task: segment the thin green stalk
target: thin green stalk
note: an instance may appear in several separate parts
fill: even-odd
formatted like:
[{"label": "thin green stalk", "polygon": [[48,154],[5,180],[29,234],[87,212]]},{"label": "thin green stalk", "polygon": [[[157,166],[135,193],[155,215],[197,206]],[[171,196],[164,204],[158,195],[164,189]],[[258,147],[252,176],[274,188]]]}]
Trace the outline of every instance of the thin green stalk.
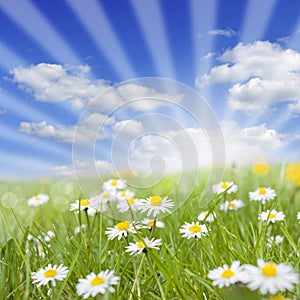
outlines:
[{"label": "thin green stalk", "polygon": [[166,300],[163,289],[161,285],[160,281],[155,270],[151,260],[147,252],[145,254],[146,257],[153,274],[159,289],[161,294],[161,298],[164,300]]}]

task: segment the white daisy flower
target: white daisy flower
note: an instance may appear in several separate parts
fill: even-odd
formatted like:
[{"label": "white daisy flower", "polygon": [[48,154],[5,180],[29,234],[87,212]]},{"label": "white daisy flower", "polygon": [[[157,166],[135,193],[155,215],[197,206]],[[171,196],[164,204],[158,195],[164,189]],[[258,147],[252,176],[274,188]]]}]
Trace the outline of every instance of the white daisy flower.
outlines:
[{"label": "white daisy flower", "polygon": [[155,228],[164,228],[164,222],[157,220],[146,218],[141,221],[141,224],[146,225],[141,227],[144,228],[152,229],[153,227],[155,222]]},{"label": "white daisy flower", "polygon": [[120,200],[117,205],[117,209],[118,209],[120,213],[123,213],[127,211],[131,208],[134,212],[135,211],[139,210],[141,203],[140,199],[135,198],[131,197],[125,200]]},{"label": "white daisy flower", "polygon": [[45,194],[39,194],[35,196],[34,196],[29,199],[28,199],[27,203],[29,206],[33,206],[36,207],[44,204],[48,202],[49,198],[49,196]]},{"label": "white daisy flower", "polygon": [[285,216],[283,212],[282,211],[278,212],[274,209],[272,211],[268,210],[264,212],[263,212],[259,215],[258,220],[265,221],[267,221],[268,225],[271,221],[271,223],[275,223],[275,222],[284,220],[285,218]]},{"label": "white daisy flower", "polygon": [[275,245],[281,244],[282,243],[284,238],[282,237],[284,236],[278,235],[274,236],[271,236],[267,238],[267,246],[270,248],[274,246]]},{"label": "white daisy flower", "polygon": [[80,226],[75,227],[74,232],[74,234],[78,234],[82,231],[85,232],[86,228],[86,224],[83,224]]},{"label": "white daisy flower", "polygon": [[159,250],[159,247],[157,247],[162,245],[161,239],[156,239],[152,238],[150,241],[147,237],[141,241],[134,243],[129,243],[129,246],[124,247],[126,248],[125,252],[129,252],[131,256],[132,255],[136,253],[141,254],[145,249],[150,248],[154,249]]},{"label": "white daisy flower", "polygon": [[38,253],[40,257],[44,258],[45,257],[45,253],[43,245],[38,243],[37,246]]},{"label": "white daisy flower", "polygon": [[53,231],[49,231],[44,234],[43,235],[45,242],[50,242],[52,238],[56,237],[55,236],[55,233]]},{"label": "white daisy flower", "polygon": [[220,194],[226,191],[227,194],[229,194],[237,192],[238,188],[233,182],[220,182],[220,183],[213,185],[212,190],[214,194]]},{"label": "white daisy flower", "polygon": [[126,184],[125,180],[121,179],[111,179],[103,183],[103,190],[106,191],[116,191],[118,189],[122,189],[126,188],[127,184]]},{"label": "white daisy flower", "polygon": [[244,265],[244,271],[245,271],[243,280],[247,285],[249,289],[254,290],[259,289],[260,293],[264,295],[269,293],[269,294],[273,295],[280,291],[291,290],[295,287],[293,285],[299,283],[299,278],[297,273],[293,269],[291,265],[286,263],[281,263],[277,265],[271,262],[266,262],[262,259],[258,259],[257,262],[258,266],[248,265]]},{"label": "white daisy flower", "polygon": [[218,286],[219,288],[223,288],[224,286],[229,287],[230,285],[240,281],[242,281],[243,273],[243,269],[239,261],[234,261],[231,265],[230,267],[226,264],[213,270],[209,271],[208,275],[206,276],[210,279],[213,280],[213,286]]},{"label": "white daisy flower", "polygon": [[105,233],[108,237],[109,240],[112,240],[116,238],[117,237],[119,241],[123,236],[126,237],[128,236],[128,232],[134,233],[135,235],[136,231],[134,227],[132,222],[131,224],[129,221],[124,221],[117,224],[113,227],[109,227],[105,232]]},{"label": "white daisy flower", "polygon": [[159,196],[153,196],[146,199],[140,199],[141,203],[140,208],[141,212],[143,212],[147,211],[147,216],[149,217],[152,213],[155,218],[161,211],[163,213],[168,212],[166,213],[171,213],[170,208],[174,207],[174,202],[166,197],[163,198]]},{"label": "white daisy flower", "polygon": [[193,238],[202,238],[203,235],[208,235],[208,229],[206,225],[204,224],[199,224],[198,220],[197,222],[193,222],[191,223],[185,222],[185,224],[181,226],[180,231],[180,233],[184,233],[182,237],[184,237],[188,239]]},{"label": "white daisy flower", "polygon": [[129,190],[123,190],[125,191],[121,191],[117,192],[116,196],[119,201],[126,200],[129,198],[133,198],[135,194],[133,191]]},{"label": "white daisy flower", "polygon": [[269,187],[261,187],[259,188],[253,192],[249,192],[249,196],[250,200],[255,201],[261,201],[263,205],[264,203],[265,205],[266,201],[272,200],[276,197],[276,193],[275,190],[274,190]]},{"label": "white daisy flower", "polygon": [[239,199],[234,199],[236,200],[228,201],[223,202],[225,203],[220,204],[220,210],[227,212],[229,210],[237,210],[242,207],[244,206],[244,205],[243,201]]},{"label": "white daisy flower", "polygon": [[205,212],[201,212],[198,217],[197,220],[201,221],[212,222],[213,222],[216,216],[217,215],[213,212],[210,213],[209,211],[203,211]]},{"label": "white daisy flower", "polygon": [[297,215],[297,221],[298,219],[300,224],[300,212],[298,212]]},{"label": "white daisy flower", "polygon": [[79,210],[79,205],[81,211],[86,210],[88,215],[92,216],[99,212],[102,212],[106,211],[107,207],[105,203],[101,202],[101,197],[99,196],[94,196],[96,197],[92,197],[89,199],[76,200],[74,204],[73,202],[70,206],[70,211],[75,211],[77,214]]},{"label": "white daisy flower", "polygon": [[93,271],[90,275],[89,273],[86,278],[80,278],[76,286],[77,295],[82,295],[85,300],[89,297],[94,297],[98,294],[104,294],[107,290],[112,293],[115,291],[113,285],[117,285],[119,281],[120,278],[117,276],[115,276],[114,271],[106,270],[102,271],[96,275]]},{"label": "white daisy flower", "polygon": [[99,197],[100,197],[100,201],[101,203],[105,203],[105,204],[109,202],[117,200],[116,199],[116,192],[114,191],[105,191],[101,193]]},{"label": "white daisy flower", "polygon": [[53,286],[56,286],[56,280],[62,281],[67,276],[68,272],[68,267],[67,267],[63,265],[62,264],[58,266],[56,265],[52,266],[50,263],[46,268],[40,268],[37,272],[33,272],[32,275],[33,283],[38,283],[37,287],[38,286],[45,285],[51,282]]}]

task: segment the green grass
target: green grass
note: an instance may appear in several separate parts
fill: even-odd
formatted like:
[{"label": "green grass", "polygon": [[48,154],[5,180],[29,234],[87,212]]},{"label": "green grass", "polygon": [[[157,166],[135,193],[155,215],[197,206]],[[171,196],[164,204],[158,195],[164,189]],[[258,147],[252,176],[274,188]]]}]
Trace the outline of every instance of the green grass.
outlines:
[{"label": "green grass", "polygon": [[[130,235],[128,239],[108,241],[104,232],[107,227],[114,225],[118,222],[101,213],[89,218],[83,211],[79,215],[68,211],[69,204],[82,196],[75,182],[70,181],[12,182],[1,182],[0,187],[1,211],[0,260],[0,299],[82,299],[76,295],[76,286],[78,279],[92,272],[96,273],[106,269],[116,270],[116,275],[120,276],[120,282],[113,294],[108,293],[98,299],[252,299],[262,299],[258,292],[252,292],[240,285],[220,289],[212,286],[212,282],[207,277],[208,271],[238,259],[243,264],[255,264],[258,258],[277,263],[290,262],[298,271],[300,259],[299,239],[300,235],[300,226],[295,216],[300,209],[300,194],[293,184],[285,181],[275,166],[269,174],[260,177],[252,174],[248,169],[229,169],[223,179],[233,181],[240,187],[236,195],[226,195],[227,199],[242,199],[246,205],[241,210],[226,213],[219,210],[219,204],[224,201],[224,195],[216,196],[205,202],[199,200],[207,178],[200,178],[199,184],[184,204],[171,214],[162,219],[165,224],[165,229],[156,228],[153,233],[154,238],[162,238],[163,244],[159,251],[155,250],[132,257],[124,251],[128,241],[136,241],[138,237]],[[216,211],[217,217],[214,223],[209,223],[210,235],[198,240],[189,240],[182,238],[178,228],[186,222],[196,221],[199,213],[204,210]],[[53,287],[49,285],[39,288],[31,282],[31,273],[50,264],[65,264],[70,269],[67,279]],[[270,186],[276,190],[277,194],[275,201],[269,201],[263,208],[260,203],[248,200],[248,192],[254,190],[260,186]],[[274,208],[279,211],[283,210],[286,216],[286,221],[267,225],[257,220],[259,211]],[[137,189],[137,197],[150,196],[156,194],[166,195],[174,184],[174,178],[168,177],[159,186],[142,191],[141,195]],[[29,234],[36,238],[49,230],[55,231],[55,236],[49,244],[41,240],[45,253],[45,258],[39,257],[35,242],[27,240]],[[49,203],[39,207],[27,207],[26,200],[33,195],[41,192],[50,194]],[[284,243],[267,248],[267,236],[278,234],[284,236]],[[300,299],[300,287],[296,287],[294,291],[281,294],[292,299]],[[88,225],[87,230],[76,235],[73,229],[83,223]],[[182,199],[177,198],[181,191],[174,190],[171,195],[178,204]],[[141,235],[149,236],[151,231],[142,228]],[[8,208],[11,202],[14,208]]]}]

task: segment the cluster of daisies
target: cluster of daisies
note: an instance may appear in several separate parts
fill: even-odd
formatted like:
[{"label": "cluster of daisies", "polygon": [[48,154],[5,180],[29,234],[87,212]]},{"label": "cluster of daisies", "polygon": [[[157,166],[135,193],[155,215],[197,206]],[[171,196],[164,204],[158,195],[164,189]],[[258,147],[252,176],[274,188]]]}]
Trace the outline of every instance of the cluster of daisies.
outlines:
[{"label": "cluster of daisies", "polygon": [[[77,200],[70,205],[70,211],[77,213],[84,211],[90,216],[104,212],[113,204],[120,213],[131,212],[138,212],[145,213],[147,217],[140,221],[125,220],[116,224],[112,227],[106,228],[105,234],[109,240],[120,240],[124,238],[126,242],[125,251],[130,255],[140,255],[152,249],[159,250],[163,240],[154,238],[154,228],[164,228],[164,223],[157,218],[161,214],[170,213],[175,204],[170,198],[156,195],[143,199],[136,198],[135,193],[127,188],[127,183],[121,179],[111,179],[103,184],[103,190],[99,195],[86,199]],[[221,288],[239,283],[245,285],[252,290],[259,290],[262,295],[268,294],[274,295],[287,290],[292,290],[299,281],[298,275],[289,263],[280,263],[266,262],[262,259],[258,259],[256,266],[247,264],[242,266],[239,261],[232,262],[231,266],[224,265],[210,271],[207,276],[212,280],[212,285]],[[83,296],[83,298],[94,297],[98,294],[103,294],[107,291],[114,292],[114,286],[119,284],[120,277],[116,276],[114,271],[108,269],[97,274],[93,272],[83,278],[78,279],[76,287],[77,294]],[[214,222],[218,216],[212,209],[200,213],[196,221],[186,222],[179,228],[182,238],[193,239],[200,239],[204,236],[208,236],[210,232],[209,223]],[[221,182],[212,186],[212,192],[224,201],[218,205],[222,212],[235,211],[245,206],[243,200],[235,198],[235,194],[238,190],[237,185],[232,182]],[[39,286],[48,284],[50,281],[54,287],[57,281],[67,280],[69,269],[62,264],[58,266],[49,264],[46,268],[42,268],[32,274],[33,282]],[[276,191],[269,187],[259,187],[258,189],[249,193],[249,200],[261,202],[263,208],[267,202],[275,199]],[[260,212],[258,220],[270,223],[285,220],[284,212],[272,209]],[[49,197],[43,193],[28,199],[28,205],[38,206],[48,201]],[[271,247],[282,242],[283,236],[277,235],[267,237],[267,246]],[[54,236],[49,232],[35,240],[37,245],[43,247],[39,242],[42,238],[46,241]],[[74,229],[74,233],[77,234],[86,229],[86,225],[82,224]],[[297,216],[300,221],[300,211]]]},{"label": "cluster of daisies", "polygon": [[78,212],[80,210],[85,210],[87,214],[91,216],[97,213],[107,211],[108,205],[112,206],[114,203],[116,208],[120,213],[124,213],[129,211],[134,212],[138,211],[142,213],[147,212],[147,216],[153,215],[155,218],[160,212],[165,213],[170,213],[170,209],[174,206],[174,202],[166,197],[155,196],[144,199],[136,198],[134,192],[126,188],[127,184],[124,180],[120,179],[111,179],[103,183],[103,192],[96,196],[92,197],[88,199],[77,200],[71,204],[70,209],[72,211]]}]

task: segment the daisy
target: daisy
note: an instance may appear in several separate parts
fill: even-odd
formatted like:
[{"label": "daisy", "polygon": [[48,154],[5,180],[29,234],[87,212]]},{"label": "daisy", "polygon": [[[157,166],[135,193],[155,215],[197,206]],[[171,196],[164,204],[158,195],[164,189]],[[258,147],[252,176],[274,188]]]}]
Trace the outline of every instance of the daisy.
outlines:
[{"label": "daisy", "polygon": [[141,223],[146,226],[142,226],[142,228],[145,228],[152,229],[155,223],[155,228],[164,228],[164,223],[162,221],[146,218],[141,221]]},{"label": "daisy", "polygon": [[102,192],[99,196],[100,198],[100,202],[103,203],[108,203],[108,202],[116,200],[116,195],[115,191],[106,191]]},{"label": "daisy", "polygon": [[126,191],[121,191],[117,192],[116,196],[119,201],[123,200],[127,200],[129,198],[133,198],[135,194],[133,193],[135,192],[128,190],[124,190]]},{"label": "daisy", "polygon": [[203,211],[205,212],[201,212],[198,217],[197,220],[201,221],[212,222],[213,222],[216,216],[217,215],[213,212],[210,213],[209,211]]},{"label": "daisy", "polygon": [[127,211],[131,208],[134,211],[140,210],[139,209],[141,205],[141,201],[140,200],[136,198],[131,197],[129,198],[124,200],[120,200],[117,205],[117,209],[118,209],[120,213],[123,213]]},{"label": "daisy", "polygon": [[197,222],[193,222],[191,223],[185,222],[185,224],[181,226],[180,231],[180,233],[184,233],[182,237],[187,237],[185,238],[189,239],[193,237],[196,238],[200,238],[204,235],[208,235],[208,229],[205,224],[199,224],[198,220]]},{"label": "daisy", "polygon": [[45,257],[45,253],[44,248],[42,244],[37,244],[37,248],[39,256],[43,258]]},{"label": "daisy", "polygon": [[277,211],[273,209],[272,211],[268,210],[264,212],[263,212],[259,215],[258,220],[265,221],[267,221],[267,223],[275,223],[277,221],[281,221],[285,219],[285,216],[283,212],[282,211],[278,212]]},{"label": "daisy", "polygon": [[243,201],[239,199],[234,199],[236,200],[228,201],[223,202],[225,203],[220,204],[220,210],[227,212],[229,210],[237,210],[242,207],[244,206],[244,205]]},{"label": "daisy", "polygon": [[269,298],[265,298],[265,300],[292,300],[289,298],[287,298],[282,295],[277,295],[275,296],[270,296]]},{"label": "daisy", "polygon": [[97,196],[93,197],[92,197],[89,199],[76,200],[74,204],[73,202],[70,206],[70,211],[75,211],[77,214],[79,211],[79,206],[81,211],[85,210],[87,213],[87,214],[91,216],[96,214],[97,213],[102,211],[103,212],[107,210],[106,204],[101,201],[101,197]]},{"label": "daisy", "polygon": [[141,199],[141,204],[140,208],[141,212],[143,212],[147,211],[147,216],[149,217],[152,213],[155,218],[160,212],[166,213],[164,212],[171,213],[170,208],[174,207],[174,202],[166,197],[163,198],[159,196],[153,196],[146,199]]},{"label": "daisy", "polygon": [[282,243],[284,238],[282,237],[284,236],[278,235],[274,236],[271,236],[267,238],[267,246],[270,248],[274,246],[275,245],[281,244]]},{"label": "daisy", "polygon": [[118,189],[122,189],[126,188],[127,184],[126,184],[125,180],[121,179],[111,179],[103,183],[103,190],[106,191],[116,191]]},{"label": "daisy", "polygon": [[281,263],[277,265],[271,262],[266,262],[262,259],[258,259],[257,262],[258,266],[246,265],[244,267],[245,273],[245,277],[243,278],[243,282],[247,283],[248,289],[255,290],[259,289],[260,293],[264,295],[268,293],[272,295],[276,294],[279,291],[292,290],[294,284],[298,284],[299,280],[298,275],[293,269],[291,265],[286,263]]},{"label": "daisy", "polygon": [[223,265],[223,267],[219,267],[216,269],[209,271],[208,275],[206,276],[210,279],[213,280],[213,286],[218,286],[219,288],[223,288],[224,286],[229,287],[230,285],[242,280],[243,269],[240,265],[240,262],[235,260],[229,268],[227,264]]},{"label": "daisy", "polygon": [[141,241],[134,243],[129,243],[129,246],[124,247],[126,248],[125,252],[129,252],[131,256],[132,255],[136,253],[141,254],[145,249],[146,248],[150,248],[154,249],[159,250],[159,247],[157,247],[162,245],[161,239],[156,239],[152,238],[150,241],[147,237]]},{"label": "daisy", "polygon": [[300,224],[300,212],[298,212],[297,215],[297,221],[298,219]]},{"label": "daisy", "polygon": [[257,175],[262,176],[268,173],[270,169],[269,165],[264,163],[259,163],[255,164],[252,168],[252,172]]},{"label": "daisy", "polygon": [[46,285],[47,283],[51,281],[52,285],[56,287],[56,280],[62,281],[67,275],[68,273],[68,267],[67,267],[63,265],[62,264],[57,267],[57,265],[52,266],[50,263],[46,268],[40,268],[37,272],[33,272],[32,275],[33,283],[38,283],[38,287],[42,285]]},{"label": "daisy", "polygon": [[117,285],[119,281],[119,277],[114,275],[114,271],[106,270],[102,271],[96,275],[93,271],[90,275],[89,273],[86,278],[80,278],[76,286],[77,295],[83,295],[83,298],[86,299],[91,296],[91,297],[95,297],[98,294],[104,294],[107,290],[112,293],[115,291],[113,285]]},{"label": "daisy", "polygon": [[80,226],[75,227],[74,232],[74,234],[79,234],[81,231],[84,232],[86,231],[86,224],[83,224]]},{"label": "daisy", "polygon": [[49,196],[45,194],[39,194],[35,196],[34,196],[29,199],[28,199],[27,203],[29,206],[33,206],[36,207],[44,204],[48,202],[49,198]]},{"label": "daisy", "polygon": [[136,231],[133,225],[133,223],[131,223],[128,221],[124,221],[117,224],[113,227],[109,227],[105,232],[105,233],[108,237],[109,240],[114,240],[117,236],[119,241],[123,236],[126,237],[128,236],[128,232],[135,233],[136,233]]},{"label": "daisy", "polygon": [[265,205],[266,201],[272,200],[276,197],[276,193],[275,190],[274,190],[269,187],[261,187],[259,188],[253,192],[249,192],[249,196],[250,200],[255,201],[261,201],[263,205],[264,203]]},{"label": "daisy", "polygon": [[43,234],[43,235],[45,242],[50,242],[52,238],[56,237],[55,236],[55,233],[53,231],[49,231],[45,234]]},{"label": "daisy", "polygon": [[220,183],[213,185],[212,190],[214,194],[220,194],[226,191],[227,194],[229,194],[237,192],[238,188],[233,182],[220,182]]}]

